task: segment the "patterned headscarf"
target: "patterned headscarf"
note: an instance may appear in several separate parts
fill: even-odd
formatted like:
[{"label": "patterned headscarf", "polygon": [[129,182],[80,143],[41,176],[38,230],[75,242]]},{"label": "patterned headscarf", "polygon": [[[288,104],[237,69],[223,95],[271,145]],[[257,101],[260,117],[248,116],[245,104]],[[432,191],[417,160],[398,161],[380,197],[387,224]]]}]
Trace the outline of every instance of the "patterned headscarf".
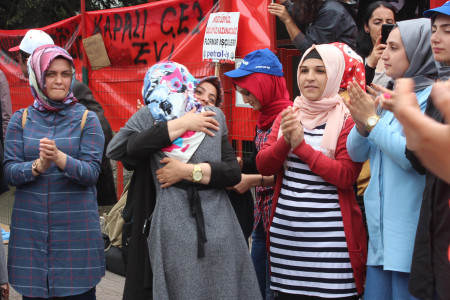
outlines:
[{"label": "patterned headscarf", "polygon": [[345,61],[345,69],[339,89],[346,90],[349,83],[354,81],[358,83],[365,92],[366,88],[365,70],[364,66],[363,59],[346,44],[339,42],[335,42],[330,44],[340,49],[339,50],[343,53]]},{"label": "patterned headscarf", "polygon": [[[58,111],[69,105],[74,105],[77,101],[72,92],[73,87],[75,80],[75,69],[73,60],[69,53],[64,49],[54,45],[45,45],[36,49],[30,57],[27,65],[29,76],[29,81],[32,94],[35,100],[33,106],[40,111]],[[54,59],[61,58],[67,59],[70,63],[72,68],[72,82],[67,96],[61,101],[54,101],[49,98],[48,97],[45,84],[45,76],[47,71]]]},{"label": "patterned headscarf", "polygon": [[[156,123],[169,121],[181,117],[192,109],[197,108],[197,113],[202,112],[203,108],[199,102],[194,98],[194,91],[197,81],[190,73],[186,67],[178,63],[167,61],[158,63],[152,66],[147,72],[144,79],[144,84],[142,93],[145,104],[147,105]],[[168,156],[175,158],[183,162],[187,162],[198,147],[206,134],[200,132],[188,131],[174,141],[172,145],[161,150]]]}]

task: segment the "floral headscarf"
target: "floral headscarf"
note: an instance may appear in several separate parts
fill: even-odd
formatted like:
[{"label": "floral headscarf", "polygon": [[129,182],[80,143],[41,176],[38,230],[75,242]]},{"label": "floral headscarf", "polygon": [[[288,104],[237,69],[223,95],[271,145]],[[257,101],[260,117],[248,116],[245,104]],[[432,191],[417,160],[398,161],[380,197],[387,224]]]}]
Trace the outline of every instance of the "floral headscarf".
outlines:
[{"label": "floral headscarf", "polygon": [[[197,113],[202,112],[203,108],[199,102],[194,98],[194,91],[197,81],[190,73],[186,67],[178,63],[167,61],[158,63],[152,66],[147,72],[144,79],[144,84],[142,93],[145,104],[147,105],[156,123],[169,121],[181,117],[192,109],[197,108]],[[183,162],[187,162],[203,140],[205,134],[201,132],[188,131],[174,141],[172,145],[161,150],[168,156],[175,158]]]},{"label": "floral headscarf", "polygon": [[[73,60],[69,53],[64,49],[54,45],[45,45],[36,49],[30,57],[27,65],[29,76],[29,81],[32,94],[35,99],[33,106],[40,111],[58,111],[69,105],[74,105],[77,101],[72,92],[73,87],[75,80],[75,69]],[[57,102],[50,99],[47,94],[45,83],[45,76],[47,71],[54,59],[61,58],[67,59],[70,63],[72,68],[72,82],[68,94],[62,101]]]}]

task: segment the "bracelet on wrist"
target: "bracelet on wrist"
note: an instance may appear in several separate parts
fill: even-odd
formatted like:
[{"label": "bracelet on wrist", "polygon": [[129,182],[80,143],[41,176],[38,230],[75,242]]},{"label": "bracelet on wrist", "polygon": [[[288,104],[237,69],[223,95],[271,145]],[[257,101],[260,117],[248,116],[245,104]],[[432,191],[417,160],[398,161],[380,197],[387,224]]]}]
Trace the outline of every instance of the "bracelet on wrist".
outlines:
[{"label": "bracelet on wrist", "polygon": [[260,186],[263,187],[264,186],[263,183],[264,185],[263,180],[263,175],[261,175],[261,182]]},{"label": "bracelet on wrist", "polygon": [[39,159],[38,159],[34,161],[32,165],[32,171],[33,171],[39,175],[41,175],[43,172],[39,170],[38,165],[38,163]]}]

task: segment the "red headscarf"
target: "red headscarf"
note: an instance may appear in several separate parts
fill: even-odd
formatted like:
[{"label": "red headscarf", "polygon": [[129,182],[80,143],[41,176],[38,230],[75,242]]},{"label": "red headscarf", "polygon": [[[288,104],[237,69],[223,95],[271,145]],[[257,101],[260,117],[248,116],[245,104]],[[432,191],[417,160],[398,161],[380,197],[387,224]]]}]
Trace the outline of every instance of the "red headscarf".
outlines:
[{"label": "red headscarf", "polygon": [[284,77],[261,73],[253,73],[246,76],[235,78],[231,78],[232,83],[241,87],[247,90],[257,98],[260,102],[262,107],[259,111],[260,113],[257,120],[257,126],[264,131],[269,129],[280,112],[285,108],[294,104],[289,98],[289,94],[286,87],[286,82]]},{"label": "red headscarf", "polygon": [[345,43],[335,42],[330,44],[336,47],[343,53],[345,61],[345,69],[340,86],[341,89],[346,90],[349,83],[355,81],[359,84],[361,88],[365,91],[366,89],[365,70],[362,58]]}]

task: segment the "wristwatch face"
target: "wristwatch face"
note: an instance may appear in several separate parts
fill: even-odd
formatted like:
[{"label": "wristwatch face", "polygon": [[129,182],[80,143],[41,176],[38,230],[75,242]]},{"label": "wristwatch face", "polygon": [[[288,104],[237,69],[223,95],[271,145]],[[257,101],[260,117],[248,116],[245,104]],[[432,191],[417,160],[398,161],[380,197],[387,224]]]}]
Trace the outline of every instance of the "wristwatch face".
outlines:
[{"label": "wristwatch face", "polygon": [[197,182],[198,182],[202,179],[202,175],[203,175],[201,171],[197,170],[195,171],[194,171],[192,176],[194,181]]},{"label": "wristwatch face", "polygon": [[372,117],[371,116],[368,120],[368,126],[375,126],[376,122],[377,122],[376,118]]}]

